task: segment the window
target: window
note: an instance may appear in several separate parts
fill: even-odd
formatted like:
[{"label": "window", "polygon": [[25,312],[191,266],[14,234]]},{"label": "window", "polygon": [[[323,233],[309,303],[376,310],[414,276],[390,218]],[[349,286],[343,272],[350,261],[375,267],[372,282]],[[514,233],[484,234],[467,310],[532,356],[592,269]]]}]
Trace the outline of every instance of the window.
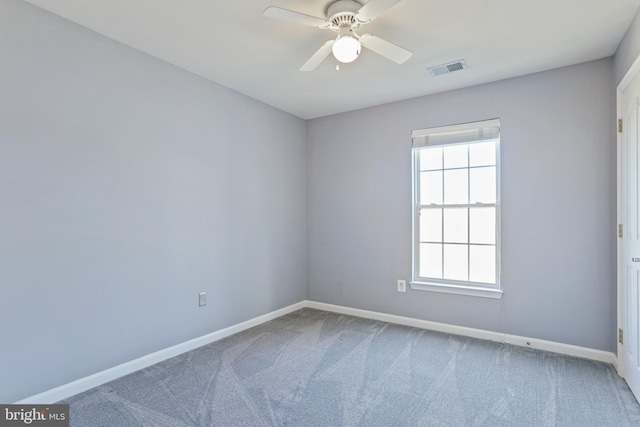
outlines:
[{"label": "window", "polygon": [[499,119],[413,131],[413,272],[412,289],[428,290],[497,298],[501,297],[500,280],[500,203]]}]

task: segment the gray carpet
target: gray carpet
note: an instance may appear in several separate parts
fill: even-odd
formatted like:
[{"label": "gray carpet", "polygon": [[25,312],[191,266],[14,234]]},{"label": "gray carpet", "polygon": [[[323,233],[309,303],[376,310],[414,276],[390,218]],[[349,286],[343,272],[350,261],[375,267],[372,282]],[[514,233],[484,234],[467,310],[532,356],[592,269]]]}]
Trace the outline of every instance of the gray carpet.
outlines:
[{"label": "gray carpet", "polygon": [[304,309],[134,373],[66,400],[70,405],[71,425],[80,427],[171,426],[523,426],[640,426],[640,406],[624,382],[608,364],[550,353],[309,309]]}]

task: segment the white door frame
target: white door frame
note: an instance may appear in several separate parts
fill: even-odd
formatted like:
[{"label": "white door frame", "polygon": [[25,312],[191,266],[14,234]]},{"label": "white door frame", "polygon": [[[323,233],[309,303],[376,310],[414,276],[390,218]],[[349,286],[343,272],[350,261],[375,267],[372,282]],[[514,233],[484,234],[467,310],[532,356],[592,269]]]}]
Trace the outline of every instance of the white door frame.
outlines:
[{"label": "white door frame", "polygon": [[[617,237],[617,261],[616,265],[617,269],[617,325],[618,331],[622,326],[622,304],[621,297],[623,293],[625,264],[623,256],[623,239]],[[623,158],[621,158],[622,150],[623,134],[617,131],[617,121],[616,119],[617,161],[617,204],[616,208],[617,212],[617,224],[622,224],[626,227],[627,225],[623,223],[623,205],[622,182],[623,176],[621,175]],[[618,120],[623,117],[623,104],[622,95],[636,75],[640,74],[640,54],[632,64],[617,87],[616,97],[617,107],[616,116]],[[619,375],[624,378],[624,359],[621,355],[623,350],[622,346],[616,338],[617,344],[617,370]],[[618,336],[616,329],[616,337]]]}]

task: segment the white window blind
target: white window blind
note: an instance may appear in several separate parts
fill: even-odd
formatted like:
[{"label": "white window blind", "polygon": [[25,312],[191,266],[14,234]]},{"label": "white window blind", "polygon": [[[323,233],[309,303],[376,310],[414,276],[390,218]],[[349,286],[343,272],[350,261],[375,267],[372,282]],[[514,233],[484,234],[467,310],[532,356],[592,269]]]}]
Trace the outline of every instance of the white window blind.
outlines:
[{"label": "white window blind", "polygon": [[485,140],[499,139],[499,119],[490,120],[426,129],[412,131],[413,148],[439,145],[469,143]]}]

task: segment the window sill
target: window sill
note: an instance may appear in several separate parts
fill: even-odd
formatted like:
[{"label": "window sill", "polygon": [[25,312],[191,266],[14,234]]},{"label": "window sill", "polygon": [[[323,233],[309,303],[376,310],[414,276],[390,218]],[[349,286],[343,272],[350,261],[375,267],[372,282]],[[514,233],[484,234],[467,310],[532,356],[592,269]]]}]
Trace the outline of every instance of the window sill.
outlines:
[{"label": "window sill", "polygon": [[492,288],[485,288],[457,285],[433,283],[421,282],[411,282],[410,285],[411,289],[416,290],[429,291],[443,293],[455,294],[480,297],[498,299],[502,298],[503,290]]}]

